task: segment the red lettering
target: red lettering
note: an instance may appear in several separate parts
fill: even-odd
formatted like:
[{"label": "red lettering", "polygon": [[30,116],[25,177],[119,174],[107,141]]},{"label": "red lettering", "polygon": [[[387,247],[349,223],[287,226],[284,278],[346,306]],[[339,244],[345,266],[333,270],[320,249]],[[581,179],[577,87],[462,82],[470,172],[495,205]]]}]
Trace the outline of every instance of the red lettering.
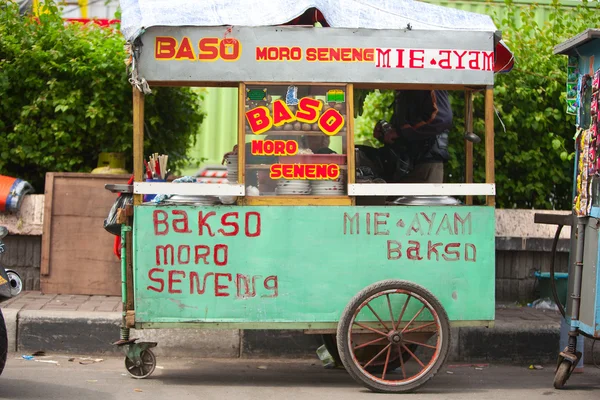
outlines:
[{"label": "red lettering", "polygon": [[387,220],[383,220],[383,221],[379,220],[380,217],[385,217],[386,219],[389,218],[389,213],[381,213],[375,212],[374,215],[375,218],[374,223],[374,235],[389,235],[389,231],[387,230],[380,231],[379,229],[379,225],[385,225],[387,224]]},{"label": "red lettering", "polygon": [[335,135],[341,130],[345,123],[344,118],[339,112],[339,111],[333,108],[330,108],[325,111],[318,120],[318,125],[322,132],[329,136]]},{"label": "red lettering", "polygon": [[246,112],[246,118],[251,129],[254,134],[259,135],[271,129],[273,125],[273,122],[270,116],[269,109],[263,106],[260,106]]},{"label": "red lettering", "polygon": [[406,252],[407,254],[408,259],[413,260],[422,260],[423,258],[420,254],[420,243],[416,241],[408,241],[409,245],[412,245],[412,247],[409,247]]},{"label": "red lettering", "polygon": [[366,215],[366,231],[367,235],[370,235],[371,233],[371,216],[369,212],[367,212]]},{"label": "red lettering", "polygon": [[169,284],[168,292],[172,294],[181,293],[183,292],[179,289],[174,289],[173,286],[174,283],[181,283],[181,280],[174,277],[176,275],[181,275],[184,279],[185,277],[185,273],[184,271],[176,270],[172,270],[168,272],[169,278],[168,280]]},{"label": "red lettering", "polygon": [[234,217],[237,222],[237,220],[239,216],[239,213],[237,212],[228,212],[230,213],[225,213],[221,218],[221,224],[225,227],[233,227],[232,231],[228,232],[227,232],[222,228],[221,227],[218,231],[221,235],[226,236],[236,236],[239,232],[239,224],[236,222],[229,222],[227,219],[230,217]]},{"label": "red lettering", "polygon": [[[278,297],[278,280],[277,276],[268,276],[264,281],[264,288],[273,292],[271,295],[264,295],[260,297],[270,298],[273,298]],[[271,283],[270,285],[267,283]]]},{"label": "red lettering", "polygon": [[296,141],[292,140],[287,140],[289,141],[285,141],[285,150],[287,155],[295,155],[298,151],[298,144]]},{"label": "red lettering", "polygon": [[[256,297],[256,288],[254,284],[254,277],[252,280],[252,284],[250,284],[250,280],[248,276],[241,274],[236,274],[237,298],[241,298]],[[241,292],[242,284],[242,280],[244,287],[244,293]]]},{"label": "red lettering", "polygon": [[439,67],[443,69],[450,69],[452,68],[451,61],[451,51],[447,50],[440,50],[439,53],[441,55],[445,55],[445,58],[440,60],[438,63]]},{"label": "red lettering", "polygon": [[467,53],[467,51],[465,51],[461,54],[460,55],[457,51],[453,51],[453,52],[458,58],[458,67],[457,65],[456,69],[465,69],[465,67],[463,65],[463,58]]},{"label": "red lettering", "polygon": [[196,245],[195,248],[195,264],[198,264],[200,259],[204,260],[204,264],[207,265],[209,264],[207,258],[210,254],[210,249],[208,246],[204,245]]},{"label": "red lettering", "polygon": [[284,125],[286,123],[293,122],[295,117],[284,101],[280,100],[276,100],[273,104],[273,125],[277,127]]},{"label": "red lettering", "polygon": [[[410,50],[409,54],[410,58],[409,64],[410,68],[424,68],[424,50]],[[421,55],[423,57],[418,58],[417,55]],[[417,62],[421,62],[418,65]]]},{"label": "red lettering", "polygon": [[384,50],[379,48],[376,49],[377,55],[377,62],[376,67],[379,68],[390,68],[390,55],[391,49]]},{"label": "red lettering", "polygon": [[387,243],[387,256],[388,260],[397,260],[401,258],[401,243],[397,241],[393,240],[388,240]]},{"label": "red lettering", "polygon": [[[191,257],[191,253],[190,246],[188,245],[180,245],[178,248],[178,263],[182,265],[185,265],[189,263]],[[187,255],[185,259],[183,257],[182,258],[183,250],[187,250]]]},{"label": "red lettering", "polygon": [[236,39],[232,38],[228,38],[220,41],[220,57],[225,61],[233,61],[237,60],[240,56],[241,50],[241,46],[240,42]]},{"label": "red lettering", "polygon": [[264,155],[264,141],[262,140],[252,140],[251,143],[251,154],[256,155]]},{"label": "red lettering", "polygon": [[430,260],[431,260],[432,255],[435,255],[436,259],[436,261],[439,261],[439,254],[437,248],[438,246],[442,246],[442,243],[434,243],[434,244],[430,241],[428,241],[427,259]]},{"label": "red lettering", "polygon": [[164,290],[164,280],[160,278],[154,278],[153,274],[157,272],[159,273],[163,273],[164,269],[157,268],[153,268],[149,270],[148,275],[150,280],[159,284],[161,286],[158,288],[151,286],[147,286],[147,290],[151,290],[160,293]]},{"label": "red lettering", "polygon": [[285,142],[281,140],[277,140],[275,141],[274,142],[274,151],[275,155],[285,155]]},{"label": "red lettering", "polygon": [[328,58],[328,48],[318,48],[317,51],[318,56],[318,60],[322,62],[326,62],[329,61]]},{"label": "red lettering", "polygon": [[[154,231],[155,235],[159,236],[163,236],[167,234],[169,230],[169,227],[167,222],[168,216],[167,212],[160,210],[153,210],[153,219]],[[160,225],[164,226],[164,230],[159,230]]]},{"label": "red lettering", "polygon": [[480,51],[470,51],[468,52],[469,56],[475,56],[469,60],[469,68],[473,70],[481,70],[479,60]]},{"label": "red lettering", "polygon": [[204,275],[203,280],[202,286],[200,286],[199,277],[198,273],[196,272],[190,272],[189,279],[190,277],[190,294],[194,294],[195,293],[194,288],[194,282],[195,282],[197,289],[197,293],[201,295],[205,293],[207,280],[210,276],[214,275],[214,273],[213,272],[209,272]]},{"label": "red lettering", "polygon": [[219,38],[204,38],[199,40],[199,53],[198,58],[199,60],[212,61],[216,60],[219,56],[219,51],[218,47],[219,43]]},{"label": "red lettering", "polygon": [[267,47],[259,48],[261,47],[256,47],[255,59],[258,61],[263,61],[267,60],[268,56],[267,55]]},{"label": "red lettering", "polygon": [[156,37],[155,42],[155,58],[161,60],[166,60],[171,59],[175,57],[176,52],[177,40],[171,37]]},{"label": "red lettering", "polygon": [[[257,212],[247,212],[245,216],[245,235],[248,237],[256,237],[260,236],[261,230],[261,217],[259,213]],[[250,227],[250,216],[254,216],[256,219],[254,226],[253,232],[251,232]]]},{"label": "red lettering", "polygon": [[[163,264],[166,265],[174,265],[174,247],[170,244],[164,246],[162,245],[157,245],[156,248],[155,252],[156,258],[156,264],[157,266],[161,265],[161,260],[160,253],[162,249],[163,254],[163,260],[164,260]],[[170,262],[169,263],[169,258],[170,258]],[[169,256],[170,253],[170,257]]]},{"label": "red lettering", "polygon": [[310,98],[301,98],[298,105],[298,110],[296,113],[296,119],[301,122],[311,124],[316,122],[319,117],[319,114],[323,106],[322,102],[318,100]]},{"label": "red lettering", "polygon": [[364,61],[367,62],[373,62],[375,58],[375,50],[373,49],[366,49],[364,52]]},{"label": "red lettering", "polygon": [[212,216],[216,215],[216,212],[212,211],[208,212],[205,216],[201,210],[198,215],[198,227],[199,233],[198,233],[201,237],[204,233],[204,229],[202,228],[206,227],[208,232],[208,236],[214,237],[215,235],[212,231],[210,226],[207,222],[207,219]]},{"label": "red lettering", "polygon": [[[181,219],[174,219],[173,222],[173,228],[175,232],[180,233],[190,233],[193,231],[189,230],[187,213],[185,211],[181,210],[173,210],[172,213],[174,215],[181,215]],[[182,223],[182,227],[178,228],[178,224]]]},{"label": "red lettering", "polygon": [[[217,244],[214,248],[214,254],[213,252],[214,261],[217,266],[224,266],[227,264],[228,258],[228,246],[224,244]],[[220,259],[219,254],[220,250],[222,254]]]},{"label": "red lettering", "polygon": [[226,285],[220,285],[219,280],[219,278],[224,277],[226,277],[229,282],[232,281],[232,275],[228,273],[215,273],[215,296],[218,297],[228,297],[229,293],[219,291],[222,289],[227,289],[230,287]]},{"label": "red lettering", "polygon": [[494,53],[493,51],[491,52],[483,52],[479,53],[482,54],[483,58],[483,70],[486,71],[493,71],[494,69]]},{"label": "red lettering", "polygon": [[396,68],[405,68],[403,61],[404,53],[405,50],[403,49],[396,49],[397,53],[397,63]]},{"label": "red lettering", "polygon": [[190,40],[186,37],[184,37],[178,51],[176,56],[174,57],[177,59],[186,59],[194,61],[195,59],[195,55],[191,45]]},{"label": "red lettering", "polygon": [[[475,245],[470,243],[466,243],[465,246],[465,261],[470,262],[476,262],[476,247]],[[472,256],[470,259],[468,249],[472,249]]]},{"label": "red lettering", "polygon": [[312,62],[316,61],[316,49],[314,48],[307,48],[306,51],[306,60],[310,62]]},{"label": "red lettering", "polygon": [[270,178],[273,179],[279,179],[283,176],[282,169],[283,164],[272,164],[270,167]]},{"label": "red lettering", "polygon": [[460,243],[450,243],[445,246],[445,253],[447,253],[442,255],[442,257],[447,261],[458,261],[460,257],[460,253],[456,250],[452,250],[452,249],[456,249],[460,247]]}]

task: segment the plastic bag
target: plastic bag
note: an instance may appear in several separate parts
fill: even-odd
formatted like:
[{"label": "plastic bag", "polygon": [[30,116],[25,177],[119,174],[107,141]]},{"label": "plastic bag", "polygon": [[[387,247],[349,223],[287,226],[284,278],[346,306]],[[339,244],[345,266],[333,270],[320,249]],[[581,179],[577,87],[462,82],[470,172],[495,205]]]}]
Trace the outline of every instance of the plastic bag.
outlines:
[{"label": "plastic bag", "polygon": [[133,204],[133,194],[121,194],[116,200],[110,210],[107,218],[104,222],[104,229],[110,233],[114,235],[120,236],[121,232],[121,224],[117,223],[118,210],[127,206]]}]

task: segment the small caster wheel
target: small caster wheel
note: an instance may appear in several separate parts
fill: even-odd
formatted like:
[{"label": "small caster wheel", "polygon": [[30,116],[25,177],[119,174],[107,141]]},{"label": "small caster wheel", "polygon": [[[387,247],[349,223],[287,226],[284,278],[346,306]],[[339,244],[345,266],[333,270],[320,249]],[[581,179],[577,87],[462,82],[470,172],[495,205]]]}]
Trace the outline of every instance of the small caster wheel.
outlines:
[{"label": "small caster wheel", "polygon": [[571,361],[564,359],[559,365],[555,373],[554,381],[554,385],[555,389],[562,389],[566,383],[570,376],[573,369]]},{"label": "small caster wheel", "polygon": [[127,357],[125,357],[125,366],[130,376],[136,379],[142,379],[146,378],[151,375],[154,371],[156,366],[156,358],[154,354],[149,348],[141,352],[140,357],[141,362],[140,365],[136,365],[136,363]]}]

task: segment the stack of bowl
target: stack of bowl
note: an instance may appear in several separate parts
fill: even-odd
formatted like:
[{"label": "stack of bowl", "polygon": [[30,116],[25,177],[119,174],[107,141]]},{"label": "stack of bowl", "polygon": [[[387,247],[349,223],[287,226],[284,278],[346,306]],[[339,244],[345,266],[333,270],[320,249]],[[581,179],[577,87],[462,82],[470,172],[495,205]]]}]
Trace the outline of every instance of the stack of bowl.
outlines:
[{"label": "stack of bowl", "polygon": [[236,155],[229,155],[226,160],[227,168],[227,178],[230,183],[237,183],[238,181],[238,156]]}]

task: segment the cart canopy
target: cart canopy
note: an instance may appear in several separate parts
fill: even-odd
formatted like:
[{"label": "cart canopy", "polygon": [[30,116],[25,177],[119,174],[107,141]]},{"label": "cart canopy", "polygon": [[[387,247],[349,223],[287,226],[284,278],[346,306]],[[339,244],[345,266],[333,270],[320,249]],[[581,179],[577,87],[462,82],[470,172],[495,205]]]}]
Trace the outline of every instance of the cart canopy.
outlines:
[{"label": "cart canopy", "polygon": [[[121,0],[122,16],[122,31],[127,40],[132,42],[148,28],[155,26],[180,27],[185,26],[243,26],[250,27],[283,25],[293,20],[312,8],[319,10],[330,27],[342,28],[385,29],[440,30],[488,32],[499,35],[495,25],[489,16],[410,0],[270,0],[266,1],[242,0]],[[496,55],[495,72],[508,72],[512,67],[514,61],[511,52],[502,41],[498,40],[495,49]]]}]

